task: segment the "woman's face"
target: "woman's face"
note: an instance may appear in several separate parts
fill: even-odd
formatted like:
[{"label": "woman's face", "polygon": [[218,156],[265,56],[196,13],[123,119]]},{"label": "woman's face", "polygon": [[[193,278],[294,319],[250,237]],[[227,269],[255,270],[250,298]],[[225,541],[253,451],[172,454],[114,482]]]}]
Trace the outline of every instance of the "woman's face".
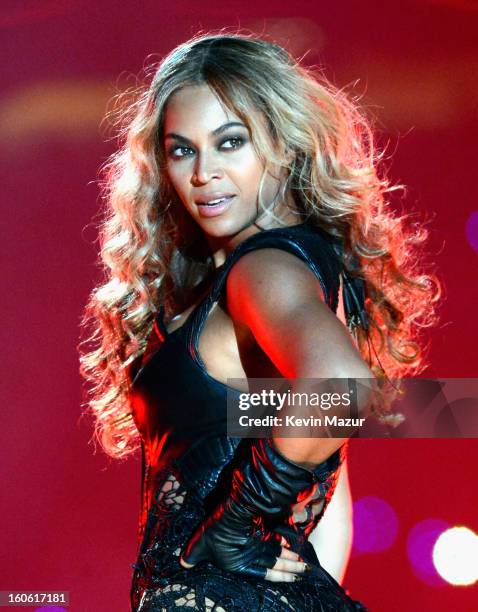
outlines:
[{"label": "woman's face", "polygon": [[[231,111],[223,107],[208,85],[187,86],[172,95],[166,105],[164,127],[164,145],[169,180],[189,213],[206,234],[212,239],[235,235],[254,223],[259,218],[259,185],[265,168],[254,149],[247,126]],[[278,179],[267,173],[261,190],[264,203],[268,206],[272,203],[281,185]],[[275,215],[280,207],[274,209]]]}]

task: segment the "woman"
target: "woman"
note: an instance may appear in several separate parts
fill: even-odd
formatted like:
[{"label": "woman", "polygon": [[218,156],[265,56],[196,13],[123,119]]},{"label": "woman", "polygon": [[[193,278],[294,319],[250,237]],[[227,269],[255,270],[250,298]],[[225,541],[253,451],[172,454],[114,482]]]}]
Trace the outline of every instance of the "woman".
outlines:
[{"label": "woman", "polygon": [[[143,472],[139,548],[131,592],[132,610],[363,610],[323,568],[308,538],[329,505],[347,452],[344,438],[234,438],[226,435],[226,396],[248,390],[245,378],[382,378],[418,372],[423,360],[416,329],[434,323],[433,301],[439,296],[426,275],[417,273],[414,246],[424,239],[425,232],[406,232],[403,217],[393,216],[384,199],[389,184],[377,176],[370,128],[351,101],[325,81],[297,64],[281,47],[259,38],[237,35],[197,36],[171,52],[158,67],[150,85],[125,114],[124,144],[106,166],[105,194],[109,212],[101,229],[102,256],[109,279],[92,293],[85,318],[95,325],[90,340],[100,339],[99,345],[81,356],[83,375],[94,384],[90,404],[96,418],[96,433],[107,453],[119,459],[141,447]],[[379,419],[393,421],[384,404],[374,411]],[[229,379],[242,379],[244,386],[228,386]]]}]

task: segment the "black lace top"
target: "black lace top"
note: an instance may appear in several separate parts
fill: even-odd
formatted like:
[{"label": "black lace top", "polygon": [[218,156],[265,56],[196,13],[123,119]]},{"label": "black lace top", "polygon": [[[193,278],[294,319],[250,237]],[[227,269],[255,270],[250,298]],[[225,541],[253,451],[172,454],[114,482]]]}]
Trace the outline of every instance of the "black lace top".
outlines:
[{"label": "black lace top", "polygon": [[322,568],[308,537],[322,516],[332,496],[346,451],[347,443],[316,468],[322,505],[318,515],[301,524],[286,522],[276,526],[293,544],[292,549],[314,566],[314,570],[298,582],[276,582],[254,579],[226,571],[208,562],[203,562],[190,569],[184,569],[179,563],[180,553],[196,528],[227,492],[229,476],[249,440],[228,437],[226,433],[226,393],[240,393],[209,375],[198,351],[198,339],[213,304],[220,299],[228,272],[241,255],[257,248],[278,248],[290,252],[305,261],[320,281],[328,306],[336,313],[341,273],[344,287],[344,306],[349,326],[365,320],[363,285],[343,276],[340,244],[308,221],[298,225],[261,231],[244,240],[229,255],[217,274],[211,290],[196,306],[182,326],[170,333],[166,329],[161,308],[153,330],[158,347],[144,361],[134,378],[132,394],[133,415],[142,440],[142,504],[139,525],[139,548],[131,585],[131,608],[133,612],[183,610],[224,612],[249,611],[314,611],[365,610],[362,604],[351,599],[343,588]]}]

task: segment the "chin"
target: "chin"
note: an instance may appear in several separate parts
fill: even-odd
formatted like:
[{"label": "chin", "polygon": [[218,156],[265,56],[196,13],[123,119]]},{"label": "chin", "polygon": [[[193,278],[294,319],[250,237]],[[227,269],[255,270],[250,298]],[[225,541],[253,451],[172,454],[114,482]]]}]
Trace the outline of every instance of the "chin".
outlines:
[{"label": "chin", "polygon": [[197,219],[197,223],[206,234],[213,237],[219,237],[228,236],[237,233],[242,227],[242,225],[233,219],[229,219],[216,217],[207,219],[203,218]]}]

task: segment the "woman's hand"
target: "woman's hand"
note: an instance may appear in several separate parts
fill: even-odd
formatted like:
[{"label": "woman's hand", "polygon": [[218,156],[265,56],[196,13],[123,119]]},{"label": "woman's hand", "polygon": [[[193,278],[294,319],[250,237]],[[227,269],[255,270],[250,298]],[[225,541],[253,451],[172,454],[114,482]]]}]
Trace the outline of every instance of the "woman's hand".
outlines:
[{"label": "woman's hand", "polygon": [[267,532],[260,526],[250,533],[233,533],[229,530],[225,539],[218,511],[213,516],[205,520],[191,538],[185,548],[180,560],[181,566],[187,569],[194,567],[198,562],[207,560],[226,570],[267,580],[273,582],[292,582],[298,579],[303,572],[308,571],[309,565],[303,561],[299,555],[290,549],[288,541],[279,533]]},{"label": "woman's hand", "polygon": [[[232,472],[231,486],[227,496],[195,531],[182,554],[181,565],[186,568],[207,560],[226,570],[272,581],[294,581],[304,572],[314,568],[300,559],[294,551],[284,550],[290,542],[287,533],[280,533],[281,526],[271,530],[265,517],[275,519],[291,516],[291,506],[303,497],[308,497],[315,492],[316,485],[324,474],[324,469],[310,470],[292,462],[277,452],[272,439],[251,439],[246,454]],[[293,540],[294,547],[300,545]]]}]

